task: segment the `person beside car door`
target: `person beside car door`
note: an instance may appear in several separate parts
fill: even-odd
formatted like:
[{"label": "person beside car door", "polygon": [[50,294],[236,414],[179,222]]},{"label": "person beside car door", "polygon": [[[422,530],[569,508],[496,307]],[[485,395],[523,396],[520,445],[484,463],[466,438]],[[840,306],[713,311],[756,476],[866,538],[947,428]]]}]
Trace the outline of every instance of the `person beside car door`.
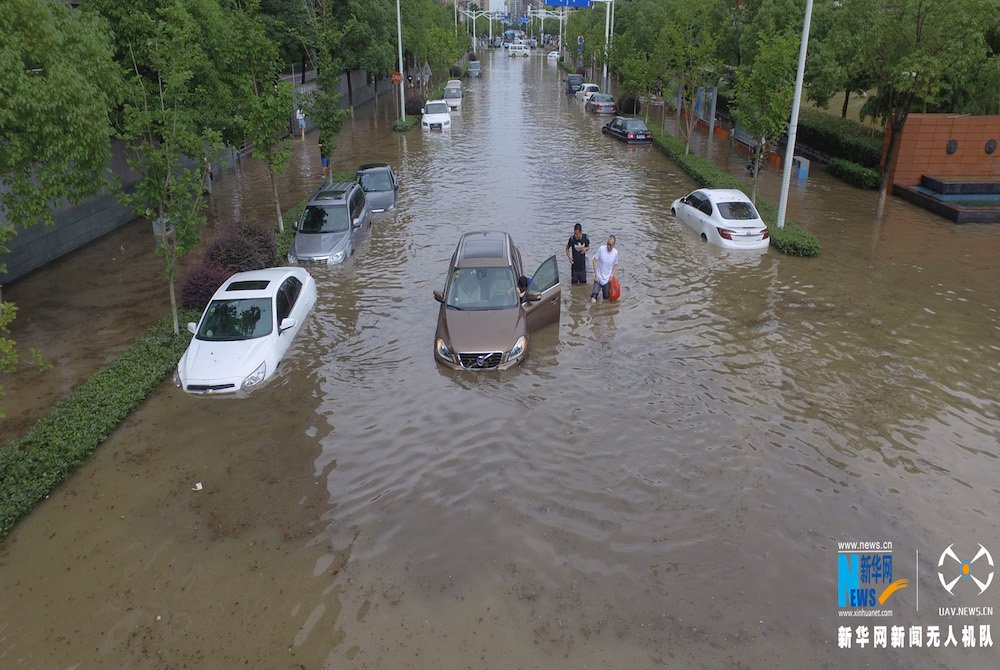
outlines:
[{"label": "person beside car door", "polygon": [[602,293],[604,300],[609,300],[609,286],[611,278],[614,277],[618,262],[618,252],[615,248],[616,239],[614,235],[609,235],[606,245],[599,247],[593,258],[594,280],[591,298],[591,303],[596,303],[598,292]]},{"label": "person beside car door", "polygon": [[577,223],[574,227],[573,235],[569,239],[566,246],[566,255],[571,264],[571,283],[575,284],[587,282],[586,255],[589,251],[589,239],[587,235],[583,233],[581,224]]}]

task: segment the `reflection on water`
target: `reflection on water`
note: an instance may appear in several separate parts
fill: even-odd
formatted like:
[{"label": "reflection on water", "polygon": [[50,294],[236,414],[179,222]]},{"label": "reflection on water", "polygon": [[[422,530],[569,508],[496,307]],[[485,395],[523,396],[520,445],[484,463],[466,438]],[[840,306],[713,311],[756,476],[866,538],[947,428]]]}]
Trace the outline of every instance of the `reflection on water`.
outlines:
[{"label": "reflection on water", "polygon": [[[397,166],[402,182],[399,210],[376,218],[368,246],[339,268],[312,268],[320,298],[274,383],[243,401],[191,399],[165,384],[73,479],[16,530],[0,554],[0,659],[5,667],[158,665],[151,657],[189,664],[328,667],[732,667],[845,665],[836,645],[835,558],[838,540],[890,540],[898,547],[897,572],[915,578],[914,551],[929,557],[956,540],[1000,545],[996,523],[1000,296],[996,289],[997,229],[954,225],[892,200],[871,254],[875,195],[850,189],[817,171],[790,196],[789,216],[819,234],[824,253],[817,259],[725,252],[706,245],[669,215],[669,203],[694,185],[656,150],[616,144],[564,89],[555,63],[493,55],[480,79],[470,80],[451,134],[392,133],[392,105],[358,109],[339,139],[335,170],[381,160]],[[563,282],[562,323],[535,336],[527,365],[501,374],[463,375],[436,367],[431,352],[437,306],[433,299],[461,232],[498,228],[512,233],[529,268],[557,253]],[[562,246],[578,221],[594,241],[617,235],[623,296],[618,304],[589,304],[589,286],[570,286]],[[234,218],[268,218],[267,175],[248,162],[239,183],[213,193],[214,207]],[[864,662],[892,667],[989,667],[992,649],[955,656],[853,650]],[[892,596],[901,624],[930,623],[942,598],[924,561],[921,612],[915,610],[915,588]],[[306,194],[320,178],[312,137],[291,159],[289,203]],[[725,140],[712,142],[716,158],[742,179],[742,159]],[[761,193],[776,201],[777,170],[765,171]]]}]

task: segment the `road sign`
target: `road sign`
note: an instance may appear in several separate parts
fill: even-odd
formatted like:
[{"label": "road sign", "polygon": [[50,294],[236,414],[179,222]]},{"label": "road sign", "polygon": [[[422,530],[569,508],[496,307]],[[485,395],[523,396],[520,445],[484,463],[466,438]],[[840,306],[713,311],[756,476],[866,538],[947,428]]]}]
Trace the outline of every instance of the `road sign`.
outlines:
[{"label": "road sign", "polygon": [[402,74],[399,72],[391,72],[391,80],[393,84],[397,84],[401,83],[402,79]]},{"label": "road sign", "polygon": [[519,17],[519,23],[522,25],[526,25],[528,22],[528,17],[524,15],[523,15]]},{"label": "road sign", "polygon": [[578,47],[582,48],[584,45],[584,38],[582,35],[578,36]]},{"label": "road sign", "polygon": [[587,8],[591,5],[591,0],[545,0],[543,4],[547,6],[560,7]]}]

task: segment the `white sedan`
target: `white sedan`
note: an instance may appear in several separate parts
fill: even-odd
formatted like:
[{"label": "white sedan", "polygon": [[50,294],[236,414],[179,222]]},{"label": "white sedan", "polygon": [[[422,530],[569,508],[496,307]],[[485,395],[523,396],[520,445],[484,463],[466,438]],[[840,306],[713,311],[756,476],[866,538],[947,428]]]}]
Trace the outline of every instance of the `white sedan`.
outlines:
[{"label": "white sedan", "polygon": [[298,267],[280,267],[234,274],[214,294],[199,323],[188,323],[187,327],[194,337],[179,362],[175,374],[175,384],[189,394],[222,394],[255,389],[274,376],[285,354],[318,299],[315,281],[307,271]]},{"label": "white sedan", "polygon": [[586,102],[593,93],[600,93],[600,87],[594,83],[583,83],[575,95],[577,99]]},{"label": "white sedan", "polygon": [[674,201],[671,206],[671,211],[678,219],[692,228],[704,239],[723,248],[730,249],[766,249],[769,244],[769,232],[752,202],[742,191],[734,189],[698,189],[684,197]]}]

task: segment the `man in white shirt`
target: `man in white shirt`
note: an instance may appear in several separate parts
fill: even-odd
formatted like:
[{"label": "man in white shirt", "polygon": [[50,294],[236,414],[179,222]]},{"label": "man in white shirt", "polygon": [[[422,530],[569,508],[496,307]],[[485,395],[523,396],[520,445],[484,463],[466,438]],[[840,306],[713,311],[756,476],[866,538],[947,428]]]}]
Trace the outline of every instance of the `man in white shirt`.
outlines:
[{"label": "man in white shirt", "polygon": [[615,272],[618,262],[618,252],[615,248],[616,239],[614,235],[610,235],[605,245],[599,247],[593,258],[594,282],[591,297],[591,302],[596,304],[598,292],[602,293],[604,300],[609,300],[609,283]]}]

